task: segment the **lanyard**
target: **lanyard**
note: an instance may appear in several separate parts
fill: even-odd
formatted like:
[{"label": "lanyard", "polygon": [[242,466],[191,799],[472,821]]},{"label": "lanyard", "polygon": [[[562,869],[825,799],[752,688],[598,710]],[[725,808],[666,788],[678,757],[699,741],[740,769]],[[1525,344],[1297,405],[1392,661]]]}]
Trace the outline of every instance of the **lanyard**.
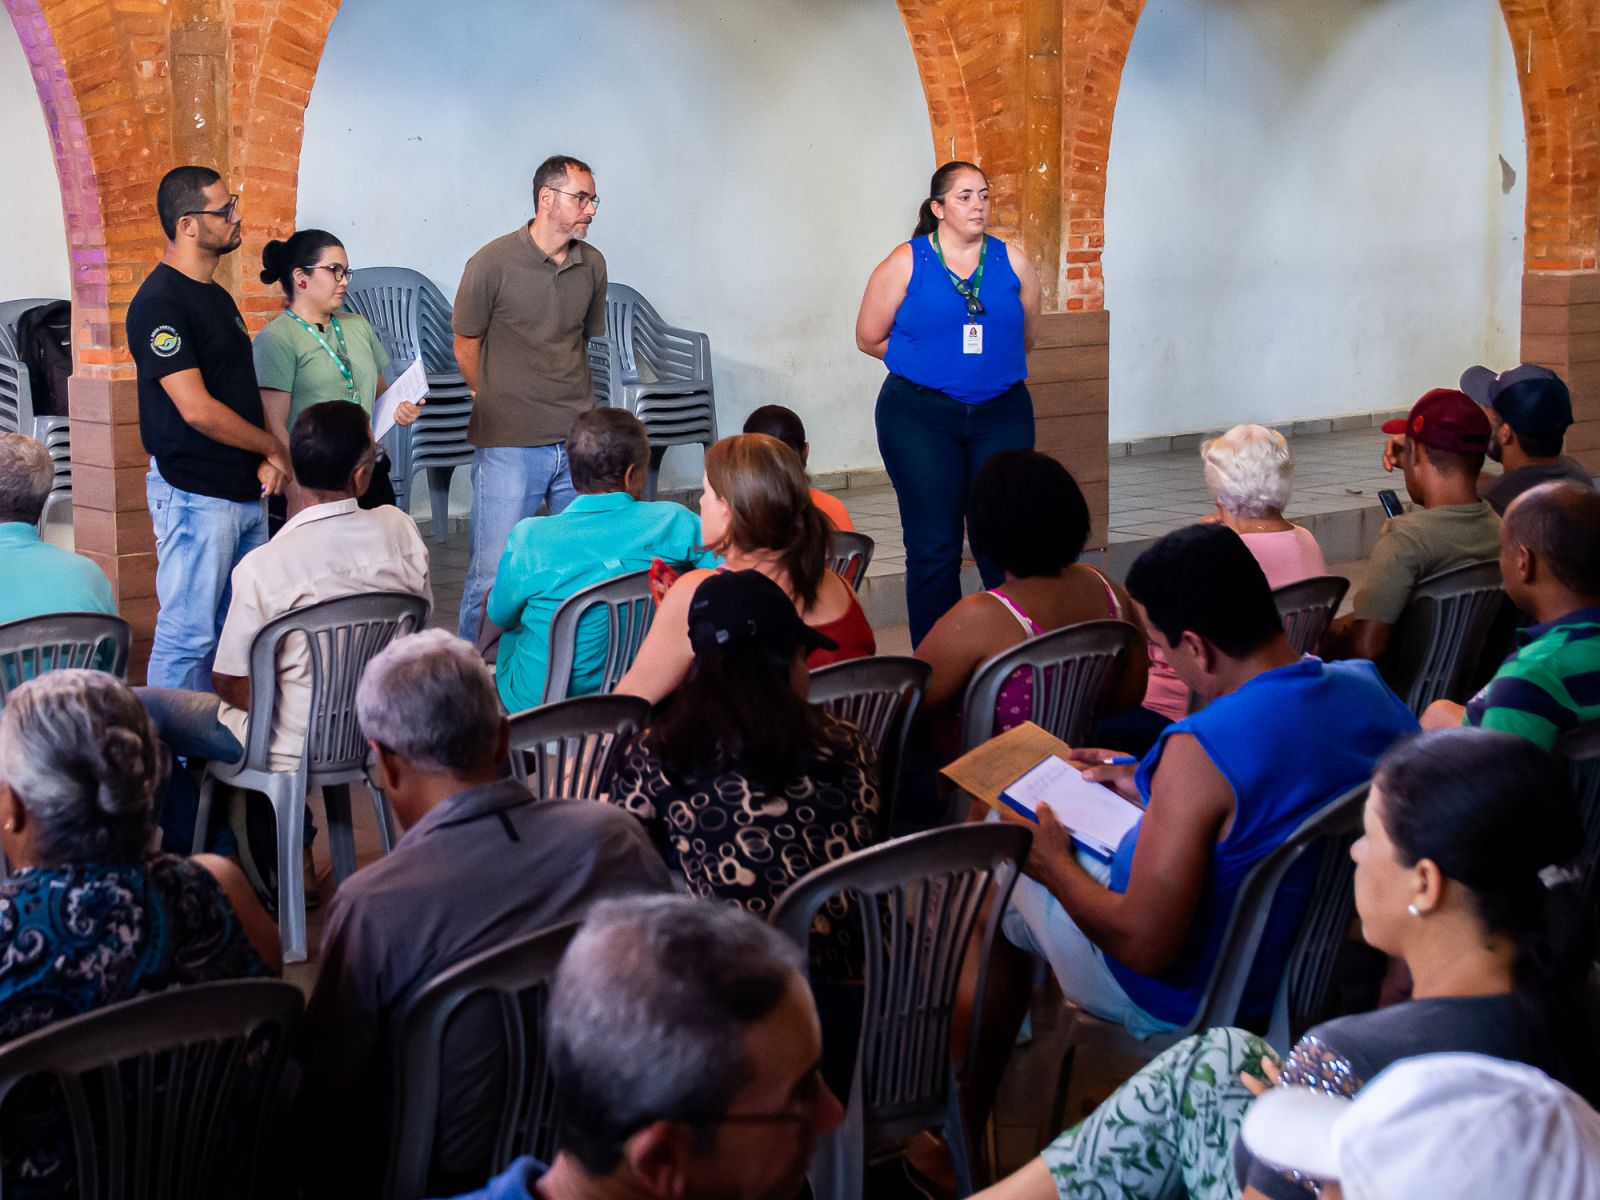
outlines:
[{"label": "lanyard", "polygon": [[946,271],[955,289],[966,303],[969,318],[974,318],[985,311],[979,297],[983,276],[987,249],[987,235],[983,237],[976,269],[972,276],[972,281],[970,285],[953,271],[944,260],[937,231],[933,231],[930,239],[941,264]]},{"label": "lanyard", "polygon": [[288,314],[314,337],[324,350],[335,363],[344,381],[348,399],[355,399],[355,387],[346,344],[341,327],[336,316],[330,314],[329,321],[338,343],[337,353],[330,345],[320,330],[289,309]]}]

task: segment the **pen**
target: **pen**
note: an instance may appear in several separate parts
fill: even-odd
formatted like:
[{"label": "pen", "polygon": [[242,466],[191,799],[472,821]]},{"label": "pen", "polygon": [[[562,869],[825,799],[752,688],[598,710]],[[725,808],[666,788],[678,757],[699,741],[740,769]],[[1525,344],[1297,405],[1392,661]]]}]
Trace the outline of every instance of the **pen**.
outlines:
[{"label": "pen", "polygon": [[1104,757],[1101,761],[1103,765],[1131,765],[1136,764],[1139,760],[1136,756],[1132,755],[1123,754]]}]

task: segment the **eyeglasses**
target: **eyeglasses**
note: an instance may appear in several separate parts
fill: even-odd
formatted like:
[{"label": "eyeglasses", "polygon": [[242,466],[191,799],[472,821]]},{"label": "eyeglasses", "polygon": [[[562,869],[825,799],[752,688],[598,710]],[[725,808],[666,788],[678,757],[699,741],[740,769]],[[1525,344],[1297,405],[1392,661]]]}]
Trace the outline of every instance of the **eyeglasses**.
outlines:
[{"label": "eyeglasses", "polygon": [[353,277],[356,272],[355,268],[340,264],[319,264],[314,264],[310,269],[323,269],[328,271],[336,282],[342,282]]},{"label": "eyeglasses", "polygon": [[598,195],[591,195],[585,192],[571,192],[552,187],[551,190],[570,197],[576,200],[580,207],[591,207],[597,211],[600,201]]},{"label": "eyeglasses", "polygon": [[227,220],[231,220],[236,211],[240,197],[238,194],[231,194],[225,207],[220,209],[202,210],[187,210],[181,215],[213,215],[221,217]]}]

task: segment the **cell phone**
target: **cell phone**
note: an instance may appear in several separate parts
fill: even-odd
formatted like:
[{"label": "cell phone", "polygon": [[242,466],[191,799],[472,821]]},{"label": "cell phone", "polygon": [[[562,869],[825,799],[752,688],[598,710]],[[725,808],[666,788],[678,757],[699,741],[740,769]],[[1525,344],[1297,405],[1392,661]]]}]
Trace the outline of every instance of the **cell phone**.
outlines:
[{"label": "cell phone", "polygon": [[1403,514],[1403,507],[1395,491],[1391,489],[1384,489],[1377,493],[1378,499],[1387,517],[1393,518]]}]

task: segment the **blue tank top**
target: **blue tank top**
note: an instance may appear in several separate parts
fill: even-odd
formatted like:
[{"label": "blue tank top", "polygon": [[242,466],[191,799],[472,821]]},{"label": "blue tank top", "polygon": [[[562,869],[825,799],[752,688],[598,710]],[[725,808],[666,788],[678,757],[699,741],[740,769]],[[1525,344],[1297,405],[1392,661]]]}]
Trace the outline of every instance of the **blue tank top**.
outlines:
[{"label": "blue tank top", "polygon": [[888,370],[916,384],[943,392],[962,403],[979,404],[1002,394],[1027,377],[1019,278],[1011,266],[1004,241],[989,236],[980,296],[985,311],[975,319],[983,329],[982,354],[965,354],[961,334],[969,319],[966,303],[956,290],[926,235],[912,239],[913,271],[889,336],[885,360]]},{"label": "blue tank top", "polygon": [[[1202,898],[1176,965],[1159,977],[1141,976],[1107,955],[1107,965],[1130,998],[1147,1013],[1178,1026],[1193,1018],[1214,964],[1237,891],[1251,868],[1285,841],[1302,822],[1328,802],[1370,778],[1376,761],[1397,739],[1418,729],[1417,720],[1367,661],[1326,663],[1309,655],[1298,662],[1265,672],[1194,714],[1167,727],[1137,769],[1136,784],[1146,799],[1167,738],[1179,732],[1193,735],[1233,789],[1236,813],[1228,836],[1215,845]],[[1246,989],[1244,1013],[1251,1016],[1269,1010],[1319,862],[1305,855],[1283,880]],[[1110,888],[1125,892],[1142,821],[1128,832],[1113,857]]]}]

